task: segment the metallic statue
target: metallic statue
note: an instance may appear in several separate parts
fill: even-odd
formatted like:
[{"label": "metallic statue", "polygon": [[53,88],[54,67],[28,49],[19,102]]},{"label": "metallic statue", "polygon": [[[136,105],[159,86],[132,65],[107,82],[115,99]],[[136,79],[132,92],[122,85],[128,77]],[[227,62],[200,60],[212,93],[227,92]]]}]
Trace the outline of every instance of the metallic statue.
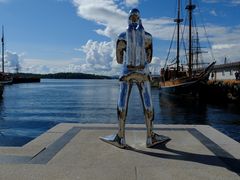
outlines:
[{"label": "metallic statue", "polygon": [[119,35],[116,45],[116,55],[118,64],[123,64],[122,69],[119,80],[120,80],[120,93],[119,97],[117,110],[118,114],[119,128],[117,135],[112,135],[99,138],[102,140],[109,143],[121,148],[127,147],[125,139],[125,123],[127,114],[129,97],[130,95],[133,83],[137,83],[136,84],[139,90],[143,106],[147,131],[147,139],[146,143],[147,147],[152,147],[160,143],[170,140],[169,138],[165,136],[159,135],[153,132],[153,127],[154,111],[151,97],[150,80],[150,74],[148,66],[152,59],[152,38],[151,34],[145,31],[142,25],[140,17],[140,13],[138,9],[132,9],[129,14],[128,25],[129,23],[127,30]]}]

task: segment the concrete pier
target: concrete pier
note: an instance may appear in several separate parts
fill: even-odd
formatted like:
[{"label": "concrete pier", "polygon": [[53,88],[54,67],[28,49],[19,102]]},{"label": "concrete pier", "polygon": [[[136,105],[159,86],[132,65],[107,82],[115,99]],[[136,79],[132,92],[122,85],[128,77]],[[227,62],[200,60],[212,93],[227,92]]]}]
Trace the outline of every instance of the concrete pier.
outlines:
[{"label": "concrete pier", "polygon": [[74,179],[89,180],[93,179],[108,180],[146,180],[166,180],[170,179],[177,180],[181,179],[198,180],[209,179],[213,180],[222,179],[240,179],[240,144],[232,139],[209,126],[201,125],[155,125],[155,132],[168,136],[173,139],[166,144],[152,149],[145,148],[146,132],[145,125],[127,125],[126,136],[127,145],[131,146],[127,149],[120,149],[109,144],[102,142],[98,137],[115,133],[117,129],[117,125],[101,124],[69,124],[63,123],[56,126],[32,141],[22,147],[0,147],[0,179]]}]

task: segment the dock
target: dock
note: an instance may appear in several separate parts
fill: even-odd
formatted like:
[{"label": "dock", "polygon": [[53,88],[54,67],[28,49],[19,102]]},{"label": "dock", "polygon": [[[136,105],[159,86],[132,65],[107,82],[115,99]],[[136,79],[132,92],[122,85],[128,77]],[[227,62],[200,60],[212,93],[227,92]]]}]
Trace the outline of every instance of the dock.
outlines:
[{"label": "dock", "polygon": [[188,180],[198,180],[209,179],[213,180],[222,179],[240,180],[240,145],[239,143],[211,127],[206,125],[155,125],[154,128],[157,133],[168,136],[173,139],[166,144],[150,149],[145,147],[146,133],[145,125],[141,124],[137,125],[133,124],[127,124],[126,133],[126,141],[130,148],[124,149],[120,149],[116,147],[99,140],[99,137],[115,133],[117,130],[117,124],[91,124],[69,123],[61,123],[46,132],[32,141],[21,147],[0,147],[0,179],[66,179],[97,180],[175,180],[183,179]]},{"label": "dock", "polygon": [[240,81],[238,80],[224,80],[218,81],[210,80],[202,89],[203,98],[204,98],[209,101],[221,103],[232,102],[240,103]]},{"label": "dock", "polygon": [[17,77],[13,77],[13,81],[12,82],[13,84],[26,83],[40,83],[41,79],[37,77],[21,77],[15,76]]}]

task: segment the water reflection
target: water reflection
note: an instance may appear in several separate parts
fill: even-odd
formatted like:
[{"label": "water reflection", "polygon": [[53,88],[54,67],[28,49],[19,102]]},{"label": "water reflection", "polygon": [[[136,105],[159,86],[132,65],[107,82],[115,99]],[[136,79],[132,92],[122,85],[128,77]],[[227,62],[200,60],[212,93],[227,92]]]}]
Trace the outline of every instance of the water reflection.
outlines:
[{"label": "water reflection", "polygon": [[162,122],[166,124],[198,124],[209,125],[219,130],[234,139],[240,142],[240,107],[236,104],[227,103],[223,104],[219,104],[209,103],[205,101],[202,101],[184,97],[184,98],[173,96],[163,95],[159,95],[159,105],[160,113],[162,116]]},{"label": "water reflection", "polygon": [[170,124],[209,124],[207,114],[207,106],[206,104],[201,102],[194,99],[177,97],[165,95],[160,94],[159,97],[159,102],[160,100],[159,107],[161,115],[165,118],[162,119],[163,123]]},{"label": "water reflection", "polygon": [[4,119],[4,103],[3,98],[0,98],[0,124]]},{"label": "water reflection", "polygon": [[[119,90],[119,85],[117,80],[44,80],[40,83],[24,84],[6,86],[3,99],[0,102],[0,127],[2,134],[0,137],[0,145],[21,145],[45,132],[45,131],[59,123],[64,122],[97,123],[117,123],[117,114],[116,109]],[[214,127],[235,139],[240,141],[240,115],[239,106],[229,104],[221,105],[208,104],[203,102],[196,101],[192,99],[182,99],[164,96],[159,96],[159,89],[152,89],[152,94],[155,113],[155,124],[207,124]],[[134,85],[129,102],[129,110],[127,118],[127,123],[144,123],[144,117],[141,99],[137,89]]]}]

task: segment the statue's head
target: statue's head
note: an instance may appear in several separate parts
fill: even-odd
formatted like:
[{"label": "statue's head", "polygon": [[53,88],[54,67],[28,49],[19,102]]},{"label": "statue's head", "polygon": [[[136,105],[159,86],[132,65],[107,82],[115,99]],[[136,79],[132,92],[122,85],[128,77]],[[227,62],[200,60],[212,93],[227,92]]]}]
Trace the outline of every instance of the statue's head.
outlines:
[{"label": "statue's head", "polygon": [[140,11],[138,9],[134,8],[135,9],[130,10],[129,15],[129,23],[134,23],[139,24],[140,22]]}]

